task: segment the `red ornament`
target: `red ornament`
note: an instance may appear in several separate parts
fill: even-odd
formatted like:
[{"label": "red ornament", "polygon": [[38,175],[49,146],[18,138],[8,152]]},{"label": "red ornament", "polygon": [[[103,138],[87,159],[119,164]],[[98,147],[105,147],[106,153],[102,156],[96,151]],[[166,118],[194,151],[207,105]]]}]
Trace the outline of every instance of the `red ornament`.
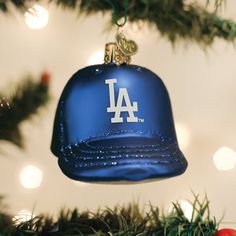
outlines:
[{"label": "red ornament", "polygon": [[51,79],[51,74],[49,72],[45,71],[44,71],[41,76],[41,82],[44,86],[48,87],[49,83]]},{"label": "red ornament", "polygon": [[215,235],[216,236],[236,236],[236,230],[227,228],[219,230],[218,230]]}]

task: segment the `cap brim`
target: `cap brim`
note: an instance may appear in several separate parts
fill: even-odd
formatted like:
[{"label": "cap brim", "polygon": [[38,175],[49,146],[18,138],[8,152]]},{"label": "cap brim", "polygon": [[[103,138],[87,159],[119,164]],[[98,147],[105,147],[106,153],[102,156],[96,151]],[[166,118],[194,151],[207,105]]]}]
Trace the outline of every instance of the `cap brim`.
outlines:
[{"label": "cap brim", "polygon": [[171,140],[156,138],[132,138],[108,139],[85,142],[68,146],[61,149],[62,154],[58,161],[60,167],[65,175],[76,180],[96,182],[133,181],[140,181],[158,179],[162,179],[179,175],[185,171],[187,167],[187,161],[179,148],[177,142]]}]

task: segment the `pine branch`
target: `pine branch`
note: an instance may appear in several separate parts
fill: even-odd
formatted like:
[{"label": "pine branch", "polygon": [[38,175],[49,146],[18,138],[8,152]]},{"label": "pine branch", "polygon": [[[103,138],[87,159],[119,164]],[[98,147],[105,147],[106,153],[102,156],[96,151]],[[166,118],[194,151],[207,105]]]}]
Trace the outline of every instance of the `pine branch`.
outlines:
[{"label": "pine branch", "polygon": [[11,222],[5,222],[0,220],[0,226],[6,226],[6,228],[2,228],[6,234],[2,234],[3,236],[7,235],[16,236],[20,235],[49,236],[71,235],[89,236],[137,236],[135,235],[144,236],[211,236],[215,235],[218,225],[213,217],[211,219],[209,207],[209,202],[206,197],[202,202],[195,196],[196,198],[193,203],[193,216],[192,220],[188,220],[185,216],[183,210],[178,202],[173,204],[175,210],[166,216],[161,216],[160,211],[158,207],[150,206],[150,211],[146,214],[141,210],[137,204],[130,204],[123,207],[117,206],[113,209],[108,208],[92,213],[87,211],[83,212],[79,212],[77,209],[71,210],[62,210],[59,215],[58,219],[54,221],[50,217],[42,215],[34,218],[26,222],[15,224]]},{"label": "pine branch", "polygon": [[[215,0],[214,3],[216,12],[219,8],[221,8],[224,2],[226,2],[226,0]],[[208,6],[212,1],[211,0],[207,0],[206,4],[207,3]]]},{"label": "pine branch", "polygon": [[[202,46],[208,46],[212,44],[216,38],[220,38],[230,42],[234,41],[236,37],[236,22],[224,19],[218,16],[217,11],[210,13],[206,9],[195,3],[189,4],[185,3],[185,0],[128,0],[128,17],[130,22],[135,22],[144,21],[156,26],[156,29],[165,37],[173,43],[180,39],[196,42]],[[104,13],[108,12],[111,13],[111,7],[107,0],[49,0],[49,2],[54,3],[59,6],[73,10],[87,15],[90,14],[94,14],[100,12]],[[30,1],[26,0],[1,0],[0,5],[0,9],[4,12],[8,12],[10,2],[19,9],[25,9]],[[120,1],[114,0],[117,6],[118,15],[122,15],[124,11],[125,1]],[[214,0],[216,10],[220,7],[225,0]],[[206,0],[206,4],[210,2],[210,0]],[[111,15],[111,23],[112,21],[112,13]]]},{"label": "pine branch", "polygon": [[23,138],[19,126],[21,122],[28,119],[39,111],[39,108],[46,105],[49,99],[48,83],[49,81],[48,74],[44,73],[42,76],[40,81],[35,81],[31,76],[27,76],[22,80],[13,93],[11,97],[7,98],[4,103],[0,101],[1,104],[0,109],[0,140],[4,140],[9,141],[22,148],[23,148]]}]

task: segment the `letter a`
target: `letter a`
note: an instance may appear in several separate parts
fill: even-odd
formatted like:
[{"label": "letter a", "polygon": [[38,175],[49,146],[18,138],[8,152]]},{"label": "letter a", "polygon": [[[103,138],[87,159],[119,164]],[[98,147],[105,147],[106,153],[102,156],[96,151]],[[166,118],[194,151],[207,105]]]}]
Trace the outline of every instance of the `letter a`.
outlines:
[{"label": "letter a", "polygon": [[[119,91],[117,103],[115,106],[115,99],[114,84],[118,82],[117,81],[116,79],[109,79],[111,80],[106,80],[105,83],[108,84],[109,88],[110,107],[107,108],[107,112],[115,112],[115,114],[114,118],[111,118],[111,122],[114,123],[121,123],[123,122],[123,118],[121,116],[121,112],[128,112],[127,122],[138,122],[138,118],[136,116],[135,118],[134,112],[137,112],[138,110],[138,104],[137,102],[133,102],[132,105],[129,97],[128,92],[126,88],[120,88]],[[125,106],[122,106],[123,100],[125,104]]]}]

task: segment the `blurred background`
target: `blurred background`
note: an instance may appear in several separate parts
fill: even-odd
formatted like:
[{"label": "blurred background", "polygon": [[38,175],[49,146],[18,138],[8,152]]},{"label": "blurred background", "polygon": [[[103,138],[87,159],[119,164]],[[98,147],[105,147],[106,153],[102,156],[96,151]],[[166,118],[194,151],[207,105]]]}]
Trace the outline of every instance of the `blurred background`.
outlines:
[{"label": "blurred background", "polygon": [[[178,177],[150,183],[130,185],[112,185],[90,184],[73,181],[63,175],[57,164],[57,159],[50,151],[51,136],[55,111],[59,97],[65,85],[74,72],[89,65],[103,63],[104,44],[114,40],[115,30],[106,31],[107,25],[110,15],[103,15],[99,14],[87,17],[78,17],[77,13],[60,9],[52,4],[48,5],[40,3],[41,18],[36,20],[32,14],[22,14],[14,10],[9,14],[0,14],[0,69],[1,75],[0,90],[7,94],[11,94],[12,87],[25,74],[30,73],[37,75],[46,70],[51,74],[50,87],[51,99],[47,106],[41,110],[38,116],[34,116],[30,121],[23,122],[21,126],[26,146],[24,150],[6,141],[0,141],[0,194],[5,196],[11,213],[16,216],[20,212],[47,213],[56,215],[61,208],[65,207],[94,210],[106,206],[111,207],[118,203],[125,204],[136,200],[143,208],[150,203],[160,206],[166,212],[173,201],[181,200],[187,212],[191,212],[191,206],[187,204],[185,200],[193,200],[192,191],[203,196],[207,193],[213,215],[219,219],[224,215],[223,225],[236,227],[236,192],[235,188],[236,180],[236,73],[236,47],[232,44],[217,39],[210,49],[204,50],[195,44],[177,43],[174,48],[166,39],[160,37],[155,29],[145,24],[136,25],[127,23],[125,27],[125,33],[139,44],[139,53],[133,57],[132,63],[148,68],[160,76],[164,82],[170,94],[179,144],[189,163],[186,173]],[[227,6],[222,9],[221,15],[236,21],[236,2],[232,0],[227,2]]]}]

